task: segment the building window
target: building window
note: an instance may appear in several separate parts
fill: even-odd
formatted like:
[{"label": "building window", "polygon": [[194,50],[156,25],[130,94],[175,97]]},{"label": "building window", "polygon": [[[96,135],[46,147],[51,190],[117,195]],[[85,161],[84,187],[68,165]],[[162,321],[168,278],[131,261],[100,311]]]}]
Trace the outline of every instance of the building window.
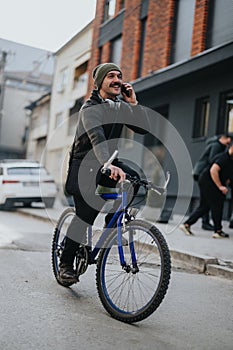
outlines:
[{"label": "building window", "polygon": [[216,0],[209,1],[207,29],[206,40],[206,47],[207,49],[224,43],[232,40],[233,36],[233,32],[232,17],[233,7],[232,0],[226,0],[222,1]]},{"label": "building window", "polygon": [[78,113],[83,103],[83,98],[79,98],[81,99],[77,99],[74,106],[69,110],[69,114],[68,131],[68,135],[74,135],[76,130],[76,127],[78,119]]},{"label": "building window", "polygon": [[120,3],[120,10],[124,9],[125,7],[125,0],[121,0]]},{"label": "building window", "polygon": [[[157,178],[159,174],[158,169],[155,165],[153,157],[151,157],[150,152],[152,152],[156,158],[159,163],[163,166],[165,161],[166,155],[166,149],[163,142],[166,139],[167,131],[166,123],[164,123],[164,118],[167,120],[169,119],[169,104],[164,104],[166,105],[161,105],[153,108],[154,112],[153,111],[150,118],[156,118],[156,126],[155,124],[156,133],[160,138],[156,137],[153,133],[149,133],[144,136],[144,145],[145,149],[143,157],[143,171],[157,183],[160,181],[160,176]],[[163,118],[157,118],[155,111],[160,114]]]},{"label": "building window", "polygon": [[34,113],[31,115],[31,123],[30,127],[32,131],[33,130],[38,127],[38,122],[39,118],[38,114]]},{"label": "building window", "polygon": [[120,66],[121,62],[122,43],[122,39],[121,36],[120,36],[111,41],[111,52],[110,56],[111,62],[112,62]]},{"label": "building window", "polygon": [[79,66],[75,68],[74,77],[74,83],[73,88],[76,89],[82,89],[87,87],[88,74],[87,70],[88,62],[87,60],[86,62]]},{"label": "building window", "polygon": [[195,111],[194,120],[193,133],[192,137],[195,138],[199,138],[208,136],[207,135],[208,128],[209,116],[210,104],[209,97],[203,97],[196,100]]},{"label": "building window", "polygon": [[67,85],[68,79],[68,68],[65,68],[60,71],[59,81],[57,85],[57,92],[60,93],[64,92],[65,86]]},{"label": "building window", "polygon": [[146,28],[147,18],[145,18],[141,20],[141,36],[140,40],[139,57],[138,70],[137,77],[141,77],[143,65],[144,52],[146,36]]},{"label": "building window", "polygon": [[62,123],[63,119],[63,117],[62,112],[58,113],[57,113],[55,117],[55,128],[59,127]]},{"label": "building window", "polygon": [[116,0],[106,0],[105,2],[104,17],[104,21],[106,21],[110,19],[114,16],[115,12],[116,4]]},{"label": "building window", "polygon": [[[144,136],[144,144],[147,148],[152,149],[157,146],[160,145],[161,145],[161,141],[152,134],[150,133],[149,133]],[[158,113],[167,120],[169,117],[169,105],[167,104],[163,105],[161,105],[153,108],[154,111]],[[157,117],[156,127],[156,131],[159,136],[160,134],[162,138],[163,138],[166,132],[164,122],[163,124],[163,119],[158,119]],[[150,117],[154,118],[156,113],[152,112],[152,116]]]},{"label": "building window", "polygon": [[173,29],[172,40],[171,59],[171,63],[178,62],[190,58],[191,52],[192,40],[193,24],[194,20],[195,4],[195,0],[176,0],[175,3],[175,19]]},{"label": "building window", "polygon": [[[44,151],[46,147],[46,143],[47,139],[46,137],[41,137],[37,139],[36,147],[35,152],[35,159],[39,161],[40,161],[44,162]],[[43,158],[43,161],[42,160]]]},{"label": "building window", "polygon": [[233,90],[229,90],[231,91],[224,92],[220,94],[219,113],[218,118],[218,122],[217,133],[233,133]]}]

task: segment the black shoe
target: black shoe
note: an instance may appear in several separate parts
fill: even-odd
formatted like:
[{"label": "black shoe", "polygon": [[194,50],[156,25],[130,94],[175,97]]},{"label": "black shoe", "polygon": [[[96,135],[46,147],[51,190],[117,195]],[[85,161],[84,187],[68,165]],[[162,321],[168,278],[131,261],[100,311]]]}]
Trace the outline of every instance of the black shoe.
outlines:
[{"label": "black shoe", "polygon": [[76,276],[74,269],[73,271],[73,266],[68,264],[62,263],[60,265],[60,278],[68,282],[72,282],[74,283],[79,281],[77,274]]},{"label": "black shoe", "polygon": [[209,223],[202,223],[202,229],[204,230],[213,231],[214,230],[214,226]]},{"label": "black shoe", "polygon": [[229,228],[233,228],[233,222],[232,219],[229,223]]},{"label": "black shoe", "polygon": [[214,238],[229,238],[229,234],[226,233],[222,231],[218,231],[220,232],[216,232],[211,236]]}]

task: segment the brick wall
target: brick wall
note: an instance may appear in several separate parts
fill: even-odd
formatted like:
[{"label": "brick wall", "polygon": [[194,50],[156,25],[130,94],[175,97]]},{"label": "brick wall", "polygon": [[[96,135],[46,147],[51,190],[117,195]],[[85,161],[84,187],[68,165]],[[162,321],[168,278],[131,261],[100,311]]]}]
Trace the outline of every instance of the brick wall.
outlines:
[{"label": "brick wall", "polygon": [[191,56],[192,56],[196,55],[204,50],[205,50],[206,40],[207,23],[208,13],[208,1],[210,0],[196,0],[195,10],[194,23],[193,34],[192,43]]},{"label": "brick wall", "polygon": [[122,0],[116,0],[116,1],[115,15],[119,14],[118,13],[122,8]]},{"label": "brick wall", "polygon": [[101,57],[101,62],[109,62],[110,58],[111,50],[111,44],[112,43],[108,42],[104,44],[102,48]]},{"label": "brick wall", "polygon": [[155,70],[166,67],[170,62],[170,57],[172,34],[172,29],[174,14],[175,0],[153,0],[155,1],[149,1],[147,25],[146,39],[144,55],[144,61],[142,75],[144,76]]},{"label": "brick wall", "polygon": [[[170,58],[172,34],[172,28],[174,17],[175,0],[150,0],[149,2],[147,22],[146,38],[143,63],[142,76],[148,75],[149,73],[158,69],[166,67],[170,62]],[[123,74],[125,69],[126,80],[133,80],[137,78],[137,74],[139,61],[139,54],[141,42],[141,23],[140,18],[141,4],[141,0],[135,0],[134,2],[130,1],[126,1],[125,16],[123,30],[123,48],[124,57],[122,61]]]},{"label": "brick wall", "polygon": [[123,28],[122,39],[122,48],[123,56],[121,60],[121,64],[123,75],[125,81],[131,81],[137,78],[137,71],[139,55],[140,39],[141,35],[140,16],[141,4],[141,0],[136,0],[132,1],[128,0],[129,1],[125,1],[125,11]]},{"label": "brick wall", "polygon": [[[146,38],[144,52],[142,71],[141,77],[143,77],[159,69],[164,68],[170,64],[171,49],[172,43],[172,36],[174,21],[176,0],[149,0],[146,33]],[[134,81],[137,77],[141,39],[141,24],[140,17],[142,0],[125,0],[124,19],[122,37],[122,53],[121,66],[123,73],[124,81]],[[207,23],[208,5],[209,0],[196,0],[192,44],[192,49],[190,55],[193,56],[199,53],[205,49]],[[104,44],[100,53],[98,46],[98,42],[101,24],[103,23],[105,0],[97,0],[96,15],[93,25],[92,57],[89,63],[89,71],[92,71],[93,67],[100,63],[109,61],[110,55],[110,42]],[[116,5],[115,18],[121,9],[121,0],[117,0]],[[93,81],[90,76],[88,95],[93,87]]]}]

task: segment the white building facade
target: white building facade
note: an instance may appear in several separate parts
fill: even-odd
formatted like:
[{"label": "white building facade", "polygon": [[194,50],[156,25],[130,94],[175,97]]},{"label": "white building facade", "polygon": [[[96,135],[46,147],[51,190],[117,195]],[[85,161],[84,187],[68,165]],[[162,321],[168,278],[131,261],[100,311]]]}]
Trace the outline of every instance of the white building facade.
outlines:
[{"label": "white building facade", "polygon": [[45,160],[46,153],[45,151],[46,147],[48,131],[50,110],[50,101],[51,93],[47,93],[39,98],[39,99],[33,102],[29,105],[24,108],[29,111],[29,119],[30,117],[29,128],[27,147],[26,158],[38,161],[43,165],[45,165],[46,159]]},{"label": "white building facade", "polygon": [[88,62],[90,58],[92,39],[92,21],[60,49],[55,54],[55,67],[53,84],[51,96],[50,115],[47,141],[45,153],[46,161],[46,167],[53,176],[60,190],[60,193],[63,193],[63,188],[67,170],[68,158],[72,143],[74,138],[76,127],[78,112],[82,104],[87,93],[88,85]]}]

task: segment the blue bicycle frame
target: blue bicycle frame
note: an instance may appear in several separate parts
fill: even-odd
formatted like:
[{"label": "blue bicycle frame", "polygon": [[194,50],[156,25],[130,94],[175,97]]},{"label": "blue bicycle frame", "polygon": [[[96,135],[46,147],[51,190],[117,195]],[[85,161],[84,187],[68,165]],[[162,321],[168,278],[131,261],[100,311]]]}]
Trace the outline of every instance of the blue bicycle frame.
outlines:
[{"label": "blue bicycle frame", "polygon": [[[105,200],[114,200],[121,199],[121,203],[107,226],[104,230],[97,242],[94,248],[90,254],[90,263],[94,263],[97,255],[99,251],[104,244],[109,234],[109,229],[112,229],[113,225],[117,222],[117,235],[118,249],[121,267],[126,267],[126,263],[124,258],[124,254],[122,246],[122,234],[121,236],[122,228],[122,219],[124,219],[128,212],[127,205],[127,191],[128,190],[124,189],[124,184],[122,185],[123,189],[120,194],[116,193],[101,194],[101,197]],[[132,237],[129,237],[129,243],[132,260],[132,267],[136,267],[137,265],[134,247]],[[88,246],[92,247],[92,228],[93,227],[89,226],[88,231]]]}]

